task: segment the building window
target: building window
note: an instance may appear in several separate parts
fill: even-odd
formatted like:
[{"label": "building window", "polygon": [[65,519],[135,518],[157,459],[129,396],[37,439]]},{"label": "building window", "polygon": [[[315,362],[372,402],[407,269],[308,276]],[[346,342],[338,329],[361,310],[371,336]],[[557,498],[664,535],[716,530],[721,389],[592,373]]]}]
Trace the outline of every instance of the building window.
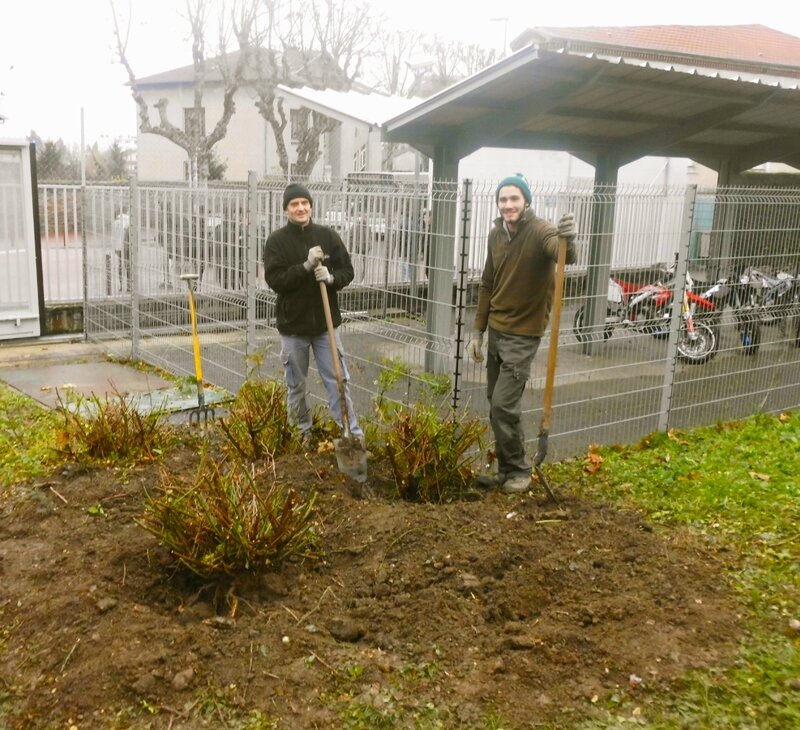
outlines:
[{"label": "building window", "polygon": [[353,165],[353,172],[359,172],[367,170],[367,149],[366,145],[362,145],[354,154]]},{"label": "building window", "polygon": [[189,108],[184,108],[184,131],[190,138],[196,135],[200,137],[205,137],[205,110],[201,107],[199,110],[193,107]]},{"label": "building window", "polygon": [[309,110],[303,108],[299,109],[294,109],[290,110],[291,140],[294,144],[299,144],[306,135],[308,131],[309,121]]}]

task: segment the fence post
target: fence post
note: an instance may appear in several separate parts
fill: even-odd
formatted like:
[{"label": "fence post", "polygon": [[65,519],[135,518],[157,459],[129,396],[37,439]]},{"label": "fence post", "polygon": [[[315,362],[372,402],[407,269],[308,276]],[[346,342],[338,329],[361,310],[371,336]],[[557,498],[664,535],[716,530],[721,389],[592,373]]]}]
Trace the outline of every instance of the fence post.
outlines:
[{"label": "fence post", "polygon": [[[257,173],[251,169],[248,173],[247,204],[247,239],[245,260],[247,302],[246,307],[246,322],[247,320],[245,351],[246,358],[256,351],[256,297],[258,253],[257,248],[258,201],[257,194]],[[247,369],[245,365],[245,375],[247,375]]]},{"label": "fence post", "polygon": [[462,365],[465,347],[463,335],[464,327],[464,315],[466,307],[465,295],[466,287],[472,212],[472,179],[464,179],[462,189],[462,209],[460,239],[460,252],[458,262],[458,285],[456,303],[456,326],[455,357],[453,380],[453,389],[452,408],[455,413],[458,409],[460,396]]},{"label": "fence post", "polygon": [[[138,195],[138,178],[134,175],[129,178],[129,229],[128,233],[130,256],[128,261],[126,261],[125,243],[123,238],[122,263],[130,268],[125,273],[130,282],[131,330],[131,357],[134,361],[139,359],[140,332],[140,301],[138,267],[140,242],[140,203]],[[123,276],[123,286],[126,278]]]},{"label": "fence post", "polygon": [[80,218],[81,240],[81,264],[82,286],[82,303],[84,340],[88,341],[89,337],[88,324],[89,289],[88,284],[88,245],[86,231],[86,227],[87,215],[86,211],[87,199],[87,189],[84,177],[81,186],[81,203]]},{"label": "fence post", "polygon": [[682,322],[683,306],[683,299],[686,286],[687,270],[697,191],[697,185],[687,186],[684,201],[684,218],[672,290],[672,306],[666,363],[658,421],[658,431],[664,432],[668,431],[671,406],[675,385],[675,376],[678,361],[677,348],[679,332]]}]

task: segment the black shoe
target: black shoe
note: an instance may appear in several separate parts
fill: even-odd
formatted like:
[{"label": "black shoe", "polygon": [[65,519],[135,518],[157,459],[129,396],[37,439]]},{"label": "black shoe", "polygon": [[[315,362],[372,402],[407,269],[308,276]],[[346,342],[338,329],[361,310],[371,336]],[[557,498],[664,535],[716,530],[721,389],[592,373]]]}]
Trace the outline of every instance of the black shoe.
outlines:
[{"label": "black shoe", "polygon": [[506,476],[503,474],[490,475],[492,474],[485,474],[480,476],[476,480],[476,485],[482,488],[490,489],[502,486],[506,480]]}]

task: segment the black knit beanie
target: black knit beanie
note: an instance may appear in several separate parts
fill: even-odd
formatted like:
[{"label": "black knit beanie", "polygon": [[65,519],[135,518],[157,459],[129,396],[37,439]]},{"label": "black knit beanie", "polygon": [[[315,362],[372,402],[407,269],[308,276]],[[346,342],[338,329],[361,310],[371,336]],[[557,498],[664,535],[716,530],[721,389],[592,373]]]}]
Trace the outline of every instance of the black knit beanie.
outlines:
[{"label": "black knit beanie", "polygon": [[299,198],[306,198],[313,207],[313,202],[312,197],[308,189],[303,185],[299,183],[290,183],[285,189],[283,196],[283,209],[286,210],[290,201]]}]

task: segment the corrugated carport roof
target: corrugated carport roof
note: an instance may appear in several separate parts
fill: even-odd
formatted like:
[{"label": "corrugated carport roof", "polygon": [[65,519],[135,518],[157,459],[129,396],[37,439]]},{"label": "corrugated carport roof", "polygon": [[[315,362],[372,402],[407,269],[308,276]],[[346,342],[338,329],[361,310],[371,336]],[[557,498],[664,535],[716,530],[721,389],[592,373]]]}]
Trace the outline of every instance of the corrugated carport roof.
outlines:
[{"label": "corrugated carport roof", "polygon": [[779,73],[748,73],[692,63],[671,63],[600,51],[573,51],[559,42],[530,45],[471,77],[447,89],[384,124],[384,138],[390,142],[406,142],[432,157],[436,149],[448,149],[447,157],[459,159],[482,147],[565,150],[595,165],[599,157],[612,155],[620,165],[648,155],[690,158],[717,170],[727,161],[734,170],[744,170],[767,161],[800,166],[800,79]]}]

